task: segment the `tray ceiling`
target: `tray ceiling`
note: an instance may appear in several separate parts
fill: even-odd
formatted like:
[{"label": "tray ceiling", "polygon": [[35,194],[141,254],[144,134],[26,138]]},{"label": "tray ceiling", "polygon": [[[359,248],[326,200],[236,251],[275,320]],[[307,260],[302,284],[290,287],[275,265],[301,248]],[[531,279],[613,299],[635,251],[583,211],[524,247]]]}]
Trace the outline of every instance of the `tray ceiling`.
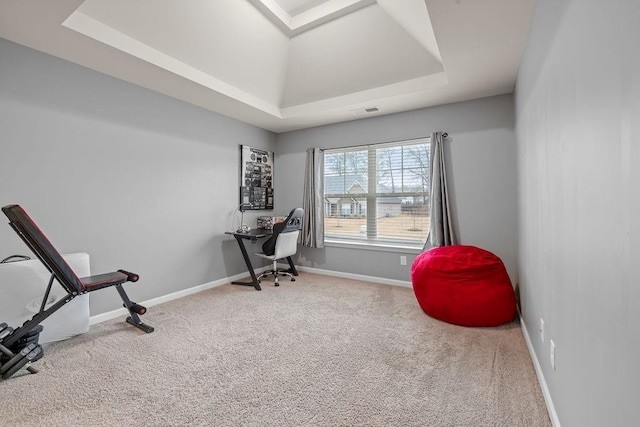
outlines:
[{"label": "tray ceiling", "polygon": [[535,0],[215,0],[191,0],[187,2],[171,0],[56,0],[34,0],[29,2],[1,1],[0,6],[0,36],[151,89],[276,132],[360,118],[367,108],[377,115],[511,92],[513,87]]}]

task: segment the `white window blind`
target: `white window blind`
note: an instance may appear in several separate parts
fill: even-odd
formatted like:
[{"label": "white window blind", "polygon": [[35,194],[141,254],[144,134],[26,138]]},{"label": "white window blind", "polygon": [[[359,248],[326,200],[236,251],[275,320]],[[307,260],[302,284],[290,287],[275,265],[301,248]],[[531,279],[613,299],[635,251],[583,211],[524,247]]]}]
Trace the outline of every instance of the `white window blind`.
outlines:
[{"label": "white window blind", "polygon": [[375,244],[404,246],[422,248],[427,238],[429,227],[429,147],[430,137],[397,142],[328,150],[324,150],[324,207],[325,241],[364,242]]}]

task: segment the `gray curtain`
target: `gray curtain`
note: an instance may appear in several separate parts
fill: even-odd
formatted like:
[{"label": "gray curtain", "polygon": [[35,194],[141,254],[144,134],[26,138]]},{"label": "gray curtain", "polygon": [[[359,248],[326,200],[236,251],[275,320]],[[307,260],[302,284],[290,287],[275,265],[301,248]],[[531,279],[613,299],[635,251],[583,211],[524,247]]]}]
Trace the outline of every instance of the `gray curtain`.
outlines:
[{"label": "gray curtain", "polygon": [[324,157],[322,151],[318,148],[308,148],[306,154],[306,161],[303,200],[304,217],[301,240],[302,245],[312,248],[324,248],[324,192],[323,179]]},{"label": "gray curtain", "polygon": [[430,182],[431,186],[430,191],[430,228],[428,237],[424,247],[424,251],[433,247],[456,245],[457,241],[453,227],[451,209],[449,201],[445,163],[444,142],[443,134],[440,132],[436,132],[431,135],[430,150]]}]

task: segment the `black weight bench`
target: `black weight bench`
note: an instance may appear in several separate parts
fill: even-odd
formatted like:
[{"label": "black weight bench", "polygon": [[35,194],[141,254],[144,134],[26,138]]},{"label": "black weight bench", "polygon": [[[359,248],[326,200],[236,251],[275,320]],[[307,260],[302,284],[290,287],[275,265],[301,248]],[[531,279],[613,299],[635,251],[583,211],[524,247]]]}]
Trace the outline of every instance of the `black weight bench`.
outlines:
[{"label": "black weight bench", "polygon": [[[33,373],[38,372],[29,364],[42,356],[42,348],[37,343],[37,334],[41,329],[40,323],[75,297],[87,293],[114,286],[122,299],[124,307],[128,310],[130,315],[125,321],[147,333],[153,332],[154,328],[142,322],[139,316],[145,314],[146,308],[130,300],[122,286],[126,282],[136,282],[140,277],[136,274],[121,270],[109,273],[79,278],[27,213],[18,205],[9,205],[2,208],[3,213],[8,217],[11,226],[52,275],[51,276],[39,312],[21,326],[15,329],[4,323],[0,323],[0,374],[3,379],[7,379],[26,365],[29,371]],[[45,310],[45,307],[54,279],[67,291],[67,295]]]}]

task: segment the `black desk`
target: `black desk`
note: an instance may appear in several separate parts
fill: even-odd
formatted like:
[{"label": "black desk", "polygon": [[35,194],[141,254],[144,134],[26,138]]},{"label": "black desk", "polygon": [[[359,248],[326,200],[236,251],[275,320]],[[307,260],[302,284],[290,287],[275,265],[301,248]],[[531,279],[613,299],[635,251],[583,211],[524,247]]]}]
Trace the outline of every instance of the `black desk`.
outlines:
[{"label": "black desk", "polygon": [[[245,246],[243,240],[250,240],[253,244],[259,239],[270,236],[272,234],[270,230],[253,229],[248,232],[229,231],[224,234],[233,235],[238,243],[245,262],[251,276],[252,282],[233,281],[232,284],[249,286],[253,286],[257,290],[261,290],[261,288],[257,278]],[[288,271],[295,276],[299,276],[291,257],[286,257],[287,260],[290,267]]]}]

